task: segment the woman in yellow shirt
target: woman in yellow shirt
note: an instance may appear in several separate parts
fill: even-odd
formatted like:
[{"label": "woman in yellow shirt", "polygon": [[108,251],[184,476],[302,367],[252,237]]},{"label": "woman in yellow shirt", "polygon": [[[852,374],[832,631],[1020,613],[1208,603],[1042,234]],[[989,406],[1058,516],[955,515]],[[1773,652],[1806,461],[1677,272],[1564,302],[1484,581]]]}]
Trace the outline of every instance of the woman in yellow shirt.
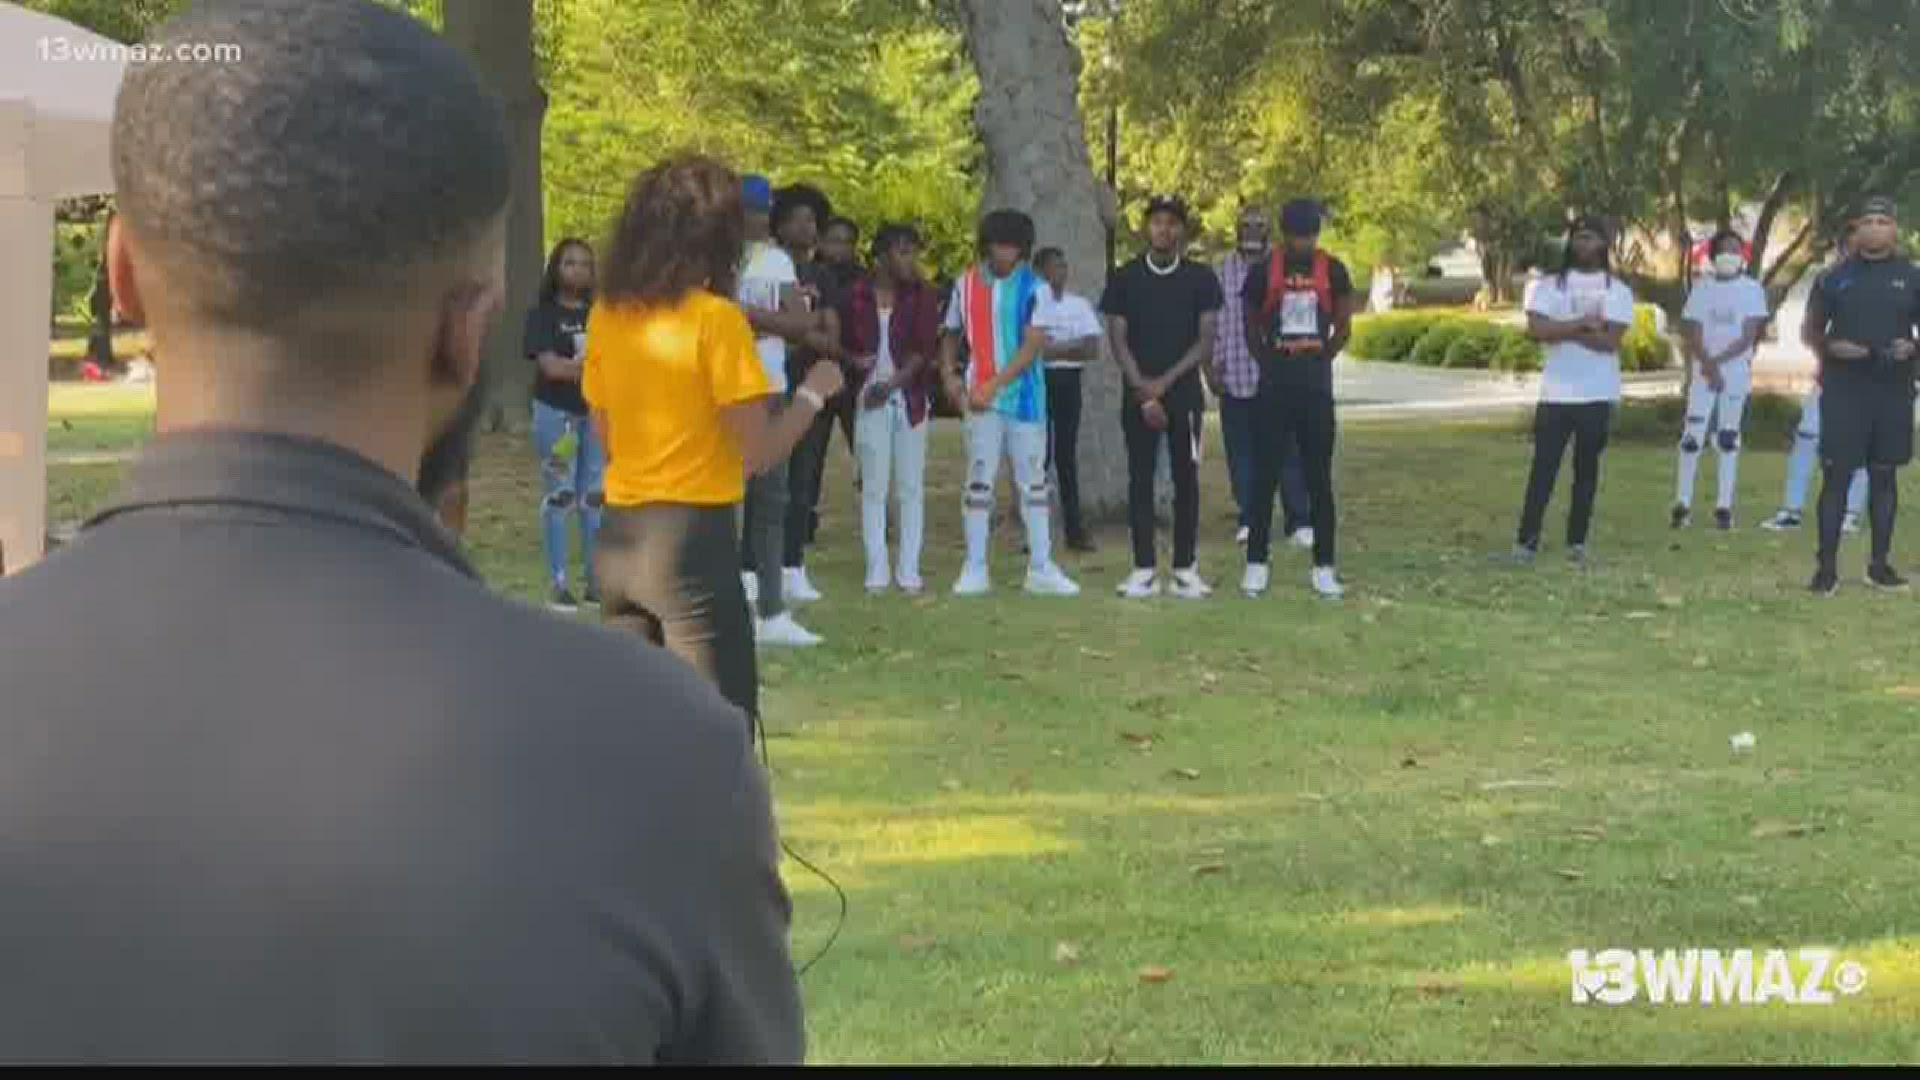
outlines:
[{"label": "woman in yellow shirt", "polygon": [[606,450],[605,514],[595,556],[605,620],[633,630],[693,665],[754,721],[758,714],[754,634],[739,572],[735,509],[744,496],[746,475],[763,473],[784,460],[843,382],[838,367],[827,362],[813,367],[788,408],[769,411],[770,389],[746,315],[732,300],[743,250],[744,220],[740,177],[710,158],[682,155],[642,172],[630,190],[602,270],[601,290],[589,317],[582,388]]}]

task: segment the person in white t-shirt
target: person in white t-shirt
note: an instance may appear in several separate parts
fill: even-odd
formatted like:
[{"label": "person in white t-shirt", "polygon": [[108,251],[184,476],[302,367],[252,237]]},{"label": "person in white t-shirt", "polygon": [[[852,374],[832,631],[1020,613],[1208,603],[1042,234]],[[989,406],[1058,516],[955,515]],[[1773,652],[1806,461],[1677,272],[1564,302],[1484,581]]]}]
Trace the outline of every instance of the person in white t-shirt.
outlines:
[{"label": "person in white t-shirt", "polygon": [[[769,411],[778,411],[787,391],[787,343],[803,341],[818,322],[801,297],[797,272],[791,255],[772,239],[773,220],[793,215],[797,204],[789,198],[787,206],[776,207],[768,180],[751,174],[742,179],[746,246],[736,297],[756,335],[756,349],[773,392],[767,399]],[[783,591],[784,529],[788,499],[787,463],[783,460],[778,466],[748,480],[743,521],[743,550],[748,552],[754,571],[742,573],[743,585],[757,612],[756,639],[761,645],[812,646],[823,640],[800,625],[787,608]]]},{"label": "person in white t-shirt", "polygon": [[1676,497],[1669,524],[1677,530],[1690,524],[1695,481],[1710,421],[1715,421],[1719,466],[1715,523],[1720,530],[1731,529],[1744,408],[1751,392],[1753,352],[1770,317],[1763,286],[1745,271],[1744,243],[1738,234],[1722,230],[1709,243],[1713,272],[1694,285],[1682,313],[1682,335],[1692,370],[1679,455]]},{"label": "person in white t-shirt", "polygon": [[1586,560],[1589,528],[1598,487],[1601,456],[1607,444],[1612,411],[1621,394],[1619,347],[1634,318],[1634,301],[1630,289],[1611,273],[1607,225],[1595,217],[1578,220],[1569,233],[1561,272],[1541,278],[1527,305],[1528,335],[1547,346],[1547,357],[1535,422],[1534,452],[1514,555],[1516,561],[1531,562],[1538,552],[1544,517],[1568,442],[1574,445],[1574,481],[1567,533],[1568,557],[1578,564]]},{"label": "person in white t-shirt", "polygon": [[1086,362],[1099,359],[1104,329],[1089,300],[1066,289],[1070,267],[1061,248],[1047,246],[1035,254],[1034,268],[1046,282],[1037,299],[1033,325],[1044,331],[1048,340],[1044,358],[1048,420],[1048,464],[1052,468],[1064,518],[1066,547],[1079,553],[1095,550],[1084,524],[1079,495],[1077,452],[1082,406],[1082,372]]}]

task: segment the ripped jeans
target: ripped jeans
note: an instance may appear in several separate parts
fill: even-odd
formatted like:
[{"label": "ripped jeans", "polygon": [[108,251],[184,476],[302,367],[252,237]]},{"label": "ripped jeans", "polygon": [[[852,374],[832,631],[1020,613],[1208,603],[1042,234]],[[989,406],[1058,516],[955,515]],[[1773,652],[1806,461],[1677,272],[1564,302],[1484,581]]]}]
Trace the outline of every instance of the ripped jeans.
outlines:
[{"label": "ripped jeans", "polygon": [[[582,556],[586,582],[592,583],[594,548],[602,517],[605,454],[587,416],[572,414],[536,400],[532,404],[532,429],[535,453],[542,467],[543,495],[540,509],[543,547],[551,584],[565,585],[569,558],[568,517],[580,512]],[[556,454],[569,431],[573,432],[572,454]]]}]

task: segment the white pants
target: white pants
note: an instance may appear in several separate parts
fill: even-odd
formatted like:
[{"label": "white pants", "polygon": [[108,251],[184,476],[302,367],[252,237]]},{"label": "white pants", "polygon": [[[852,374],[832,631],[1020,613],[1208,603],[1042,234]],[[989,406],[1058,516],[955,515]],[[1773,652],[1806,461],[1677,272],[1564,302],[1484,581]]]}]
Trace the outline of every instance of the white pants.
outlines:
[{"label": "white pants", "polygon": [[1047,425],[1044,419],[1024,423],[992,411],[970,414],[966,422],[970,463],[963,505],[968,567],[983,568],[987,565],[987,552],[994,487],[1003,454],[1010,459],[1026,532],[1031,567],[1038,569],[1050,565],[1049,493],[1046,469]]},{"label": "white pants", "polygon": [[1737,465],[1744,411],[1751,391],[1752,377],[1750,362],[1742,361],[1722,366],[1723,389],[1716,391],[1697,373],[1691,381],[1681,442],[1677,482],[1677,502],[1686,507],[1692,503],[1699,456],[1704,450],[1709,425],[1717,412],[1715,443],[1719,452],[1718,508],[1731,509],[1737,484]]},{"label": "white pants", "polygon": [[917,587],[921,583],[920,564],[924,533],[924,477],[930,416],[916,427],[910,424],[905,403],[897,394],[885,405],[876,409],[861,408],[855,416],[855,442],[861,480],[862,528],[866,560],[866,580],[869,587],[884,588],[889,582],[887,538],[887,509],[890,495],[899,501],[899,560],[894,577],[900,584]]}]

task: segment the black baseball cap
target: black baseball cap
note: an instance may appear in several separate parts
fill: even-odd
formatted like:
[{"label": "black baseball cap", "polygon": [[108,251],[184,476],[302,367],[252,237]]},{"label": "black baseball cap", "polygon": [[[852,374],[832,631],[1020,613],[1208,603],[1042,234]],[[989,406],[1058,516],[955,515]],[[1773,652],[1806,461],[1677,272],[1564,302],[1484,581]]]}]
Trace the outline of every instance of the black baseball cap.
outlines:
[{"label": "black baseball cap", "polygon": [[1178,195],[1159,194],[1151,197],[1148,203],[1147,215],[1149,219],[1154,215],[1162,212],[1172,214],[1184,225],[1189,223],[1187,206]]},{"label": "black baseball cap", "polygon": [[1595,214],[1586,214],[1576,218],[1568,232],[1569,239],[1576,234],[1583,232],[1590,232],[1606,240],[1611,241],[1611,224],[1605,217]]},{"label": "black baseball cap", "polygon": [[1869,216],[1879,215],[1897,219],[1896,204],[1892,198],[1884,195],[1875,195],[1864,198],[1854,219],[1863,218]]}]

